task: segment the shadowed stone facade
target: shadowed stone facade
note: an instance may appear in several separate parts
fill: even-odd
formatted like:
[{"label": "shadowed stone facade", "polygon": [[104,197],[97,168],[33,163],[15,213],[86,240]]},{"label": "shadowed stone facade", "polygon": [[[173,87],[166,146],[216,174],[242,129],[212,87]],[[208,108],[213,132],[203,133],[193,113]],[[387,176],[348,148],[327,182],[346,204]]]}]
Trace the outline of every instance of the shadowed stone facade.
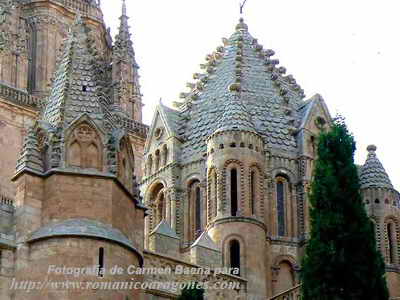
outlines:
[{"label": "shadowed stone facade", "polygon": [[[265,49],[250,33],[244,21],[240,20],[231,37],[224,40],[201,66],[205,73],[194,73],[194,83],[188,83],[189,92],[182,94],[174,109],[158,104],[150,129],[142,123],[142,98],[139,81],[139,69],[129,31],[127,11],[124,1],[118,34],[113,41],[104,23],[99,0],[0,0],[0,194],[0,299],[9,300],[35,299],[142,300],[175,299],[179,290],[173,288],[149,288],[145,290],[47,289],[30,292],[9,289],[13,280],[50,280],[58,282],[72,278],[64,275],[47,274],[48,265],[86,267],[103,263],[106,269],[113,265],[179,269],[233,268],[222,273],[212,270],[210,274],[151,274],[135,276],[135,281],[192,281],[238,285],[234,289],[206,290],[206,299],[267,299],[272,296],[285,297],[285,290],[297,296],[299,264],[309,230],[307,193],[312,176],[317,134],[332,122],[329,112],[320,94],[305,100],[303,90],[274,56],[274,51]],[[359,168],[363,197],[368,213],[375,222],[378,244],[386,260],[391,295],[400,297],[400,229],[399,196],[376,155],[376,146],[369,146],[367,162]],[[132,277],[125,274],[118,276],[93,274],[79,277],[79,281],[99,282],[110,281],[130,282]]]}]

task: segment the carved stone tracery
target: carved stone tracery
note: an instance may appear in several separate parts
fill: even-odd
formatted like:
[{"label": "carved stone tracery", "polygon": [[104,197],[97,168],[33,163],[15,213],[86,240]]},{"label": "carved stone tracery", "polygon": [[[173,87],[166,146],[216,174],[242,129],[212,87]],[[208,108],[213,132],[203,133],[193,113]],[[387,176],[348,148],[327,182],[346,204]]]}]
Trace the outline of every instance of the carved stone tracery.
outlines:
[{"label": "carved stone tracery", "polygon": [[99,137],[95,131],[90,125],[86,123],[82,123],[73,130],[72,135],[68,143],[67,154],[67,159],[69,166],[85,168],[93,168],[98,170],[102,170],[101,146],[101,142]]}]

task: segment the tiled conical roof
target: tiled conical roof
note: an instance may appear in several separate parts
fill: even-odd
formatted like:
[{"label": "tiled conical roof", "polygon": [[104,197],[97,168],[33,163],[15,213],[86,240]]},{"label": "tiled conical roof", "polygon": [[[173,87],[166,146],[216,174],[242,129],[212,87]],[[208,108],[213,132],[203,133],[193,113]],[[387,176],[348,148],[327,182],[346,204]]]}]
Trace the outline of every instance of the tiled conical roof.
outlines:
[{"label": "tiled conical roof", "polygon": [[60,59],[57,64],[54,81],[52,85],[51,91],[43,112],[43,119],[54,126],[63,123],[69,123],[83,113],[87,113],[95,120],[101,120],[104,118],[102,105],[99,100],[98,91],[100,88],[97,78],[96,61],[93,49],[88,36],[86,27],[83,23],[82,18],[78,15],[74,25],[64,45]]},{"label": "tiled conical roof", "polygon": [[376,187],[389,188],[393,188],[393,186],[388,175],[385,170],[383,166],[377,157],[376,152],[377,147],[374,145],[368,145],[367,149],[369,153],[366,161],[363,167],[361,168],[360,179],[361,188]]},{"label": "tiled conical roof", "polygon": [[224,105],[225,108],[221,118],[219,118],[216,132],[220,132],[230,130],[238,130],[256,132],[254,124],[252,123],[250,115],[243,104],[239,99],[239,95],[233,94],[229,94],[225,97],[227,98]]},{"label": "tiled conical roof", "polygon": [[221,126],[220,120],[224,113],[230,113],[226,106],[227,95],[234,93],[238,95],[238,100],[249,114],[252,123],[256,132],[262,136],[265,142],[269,147],[291,152],[296,151],[297,147],[296,140],[293,134],[300,122],[300,117],[297,111],[303,101],[304,94],[291,75],[285,76],[285,68],[276,66],[280,61],[271,58],[274,54],[274,50],[265,50],[249,32],[248,27],[241,18],[232,36],[228,39],[223,39],[223,46],[218,47],[215,52],[206,57],[207,63],[200,66],[205,70],[204,74],[194,74],[195,83],[188,83],[190,93],[182,93],[183,102],[174,104],[179,108],[181,120],[179,132],[185,142],[183,147],[182,160],[198,159],[206,150],[205,140]]}]

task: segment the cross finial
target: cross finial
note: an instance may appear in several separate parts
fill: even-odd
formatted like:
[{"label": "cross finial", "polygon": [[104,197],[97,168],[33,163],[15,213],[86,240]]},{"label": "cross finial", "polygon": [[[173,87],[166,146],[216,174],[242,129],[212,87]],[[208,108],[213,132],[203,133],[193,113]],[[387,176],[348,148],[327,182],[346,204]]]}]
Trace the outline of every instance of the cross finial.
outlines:
[{"label": "cross finial", "polygon": [[240,14],[242,15],[243,14],[243,10],[245,5],[247,1],[248,0],[241,0],[240,3]]}]

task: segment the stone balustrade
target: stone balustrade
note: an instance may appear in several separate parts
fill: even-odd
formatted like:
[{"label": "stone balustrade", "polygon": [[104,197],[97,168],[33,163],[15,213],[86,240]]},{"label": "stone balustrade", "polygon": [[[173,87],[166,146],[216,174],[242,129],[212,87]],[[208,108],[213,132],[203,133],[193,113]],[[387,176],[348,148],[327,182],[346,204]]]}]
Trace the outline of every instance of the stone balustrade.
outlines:
[{"label": "stone balustrade", "polygon": [[300,284],[295,286],[290,289],[280,293],[268,299],[271,300],[300,300],[301,298],[301,292],[300,288],[301,286]]},{"label": "stone balustrade", "polygon": [[19,105],[27,106],[32,108],[36,108],[37,98],[31,95],[30,95],[26,92],[9,86],[3,83],[0,83],[0,98],[2,98],[9,101]]},{"label": "stone balustrade", "polygon": [[[84,16],[91,17],[100,21],[104,20],[103,19],[103,16],[101,11],[99,8],[100,4],[99,0],[86,1],[80,0],[50,0],[50,2],[52,2],[63,5],[65,7],[74,11],[78,11]],[[28,3],[40,2],[44,0],[22,0],[21,2],[25,4]]]},{"label": "stone balustrade", "polygon": [[149,128],[148,126],[128,118],[121,118],[120,122],[122,127],[133,133],[135,133],[144,138],[146,138],[149,130]]},{"label": "stone balustrade", "polygon": [[176,298],[180,293],[179,289],[168,285],[168,283],[176,283],[189,282],[206,283],[211,287],[216,287],[216,289],[206,289],[204,296],[205,300],[225,299],[240,300],[246,299],[245,292],[247,289],[247,280],[236,276],[225,273],[215,274],[216,269],[210,269],[210,274],[202,274],[203,268],[198,265],[193,264],[168,256],[146,250],[144,253],[145,261],[144,269],[149,270],[172,270],[163,274],[159,271],[152,274],[143,275],[143,279],[149,286],[145,293],[161,296],[170,299]]},{"label": "stone balustrade", "polygon": [[3,205],[14,206],[14,201],[10,198],[7,197],[3,195],[0,195],[0,205]]}]

